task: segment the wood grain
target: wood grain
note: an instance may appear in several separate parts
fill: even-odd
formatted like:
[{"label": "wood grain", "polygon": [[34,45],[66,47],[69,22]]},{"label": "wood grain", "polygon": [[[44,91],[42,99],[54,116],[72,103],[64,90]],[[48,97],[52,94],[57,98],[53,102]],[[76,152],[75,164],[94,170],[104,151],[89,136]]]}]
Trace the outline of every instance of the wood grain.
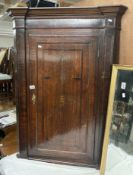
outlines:
[{"label": "wood grain", "polygon": [[[121,25],[121,18],[127,8],[123,6],[102,6],[104,7],[82,8],[53,8],[29,9],[25,8],[9,9],[14,17],[16,24],[14,30],[16,30],[16,41],[17,57],[16,61],[17,65],[16,70],[17,109],[18,113],[19,141],[20,157],[31,159],[36,159],[56,163],[63,163],[83,166],[96,167],[98,168],[100,164],[103,141],[103,136],[106,118],[108,95],[110,81],[111,69],[113,63],[118,63],[119,43],[119,36]],[[34,85],[35,88],[31,90],[29,85]]]}]

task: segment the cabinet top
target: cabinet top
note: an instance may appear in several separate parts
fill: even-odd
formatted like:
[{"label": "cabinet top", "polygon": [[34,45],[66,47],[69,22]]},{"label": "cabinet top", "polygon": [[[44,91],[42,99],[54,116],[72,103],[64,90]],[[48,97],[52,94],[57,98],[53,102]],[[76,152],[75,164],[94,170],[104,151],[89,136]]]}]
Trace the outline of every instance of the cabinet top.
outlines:
[{"label": "cabinet top", "polygon": [[22,8],[10,8],[6,11],[10,13],[8,14],[13,17],[31,17],[37,17],[54,16],[56,19],[56,16],[77,16],[75,17],[82,16],[110,16],[123,15],[128,7],[122,5],[118,5],[116,6],[106,6],[88,7],[81,8],[75,7],[68,7],[66,8],[62,7],[56,8],[30,8],[26,7]]}]

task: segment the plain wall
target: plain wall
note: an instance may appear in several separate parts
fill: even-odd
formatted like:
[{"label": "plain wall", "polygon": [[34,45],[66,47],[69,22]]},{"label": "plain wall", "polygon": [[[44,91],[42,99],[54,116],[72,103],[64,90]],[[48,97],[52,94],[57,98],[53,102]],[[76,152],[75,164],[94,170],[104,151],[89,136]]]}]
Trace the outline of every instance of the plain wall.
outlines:
[{"label": "plain wall", "polygon": [[122,27],[120,41],[120,56],[119,60],[120,64],[124,64],[133,65],[133,0],[106,0],[108,1],[102,0],[84,0],[78,3],[74,4],[74,6],[94,6],[111,5],[124,5],[128,7],[128,9],[124,15],[123,14],[122,23]]},{"label": "plain wall", "polygon": [[0,48],[8,48],[13,46],[14,45],[14,41],[13,37],[9,36],[0,36]]},{"label": "plain wall", "polygon": [[12,22],[1,20],[0,21],[0,48],[5,48],[12,47],[14,44],[14,40],[13,29],[12,31],[13,26]]}]

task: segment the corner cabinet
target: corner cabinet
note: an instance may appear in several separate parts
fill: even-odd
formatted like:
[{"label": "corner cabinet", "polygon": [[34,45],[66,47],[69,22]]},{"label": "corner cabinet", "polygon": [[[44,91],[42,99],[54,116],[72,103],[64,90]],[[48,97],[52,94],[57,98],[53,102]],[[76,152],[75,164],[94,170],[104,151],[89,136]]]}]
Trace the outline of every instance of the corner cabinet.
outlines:
[{"label": "corner cabinet", "polygon": [[127,8],[123,6],[105,6],[103,7],[81,8],[11,8],[8,10],[14,21],[15,42],[17,55],[16,62],[16,86],[17,112],[19,135],[19,156],[22,158],[35,159],[49,162],[94,167],[98,168],[100,164],[106,116],[108,96],[112,63],[118,63],[119,41],[121,22],[121,18]]}]

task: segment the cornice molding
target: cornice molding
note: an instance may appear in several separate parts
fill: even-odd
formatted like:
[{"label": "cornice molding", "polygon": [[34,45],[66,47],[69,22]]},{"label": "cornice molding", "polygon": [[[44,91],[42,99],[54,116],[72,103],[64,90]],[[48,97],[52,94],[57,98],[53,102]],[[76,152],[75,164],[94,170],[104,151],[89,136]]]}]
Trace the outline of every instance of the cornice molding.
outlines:
[{"label": "cornice molding", "polygon": [[6,11],[12,16],[24,16],[29,17],[49,15],[48,16],[56,15],[54,16],[63,15],[71,15],[71,14],[76,16],[79,15],[97,15],[106,15],[110,14],[115,15],[121,15],[126,12],[127,7],[122,5],[118,5],[116,6],[106,6],[88,7],[82,7],[84,8],[78,7],[70,7],[46,8],[34,8],[22,7],[10,8]]}]

